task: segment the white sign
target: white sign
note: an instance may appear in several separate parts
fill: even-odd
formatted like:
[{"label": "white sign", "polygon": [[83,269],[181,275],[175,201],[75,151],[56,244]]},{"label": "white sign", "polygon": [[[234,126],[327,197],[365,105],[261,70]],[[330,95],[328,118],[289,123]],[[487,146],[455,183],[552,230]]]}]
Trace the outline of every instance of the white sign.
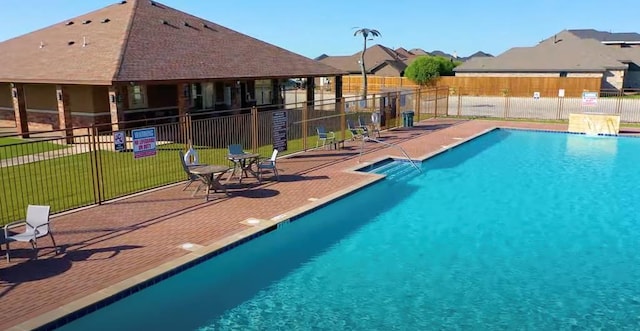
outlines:
[{"label": "white sign", "polygon": [[597,106],[598,92],[583,92],[582,95],[582,105],[585,106]]},{"label": "white sign", "polygon": [[563,89],[559,89],[558,92],[558,97],[562,97],[561,98],[565,96],[565,90]]},{"label": "white sign", "polygon": [[126,141],[125,132],[123,131],[118,131],[113,133],[114,137],[114,150],[117,151],[124,151],[126,148]]},{"label": "white sign", "polygon": [[152,156],[156,156],[156,133],[155,128],[147,128],[143,129],[132,130],[133,146],[134,158],[140,158]]},{"label": "white sign", "polygon": [[534,92],[533,94],[533,98],[536,100],[540,99],[540,92]]}]

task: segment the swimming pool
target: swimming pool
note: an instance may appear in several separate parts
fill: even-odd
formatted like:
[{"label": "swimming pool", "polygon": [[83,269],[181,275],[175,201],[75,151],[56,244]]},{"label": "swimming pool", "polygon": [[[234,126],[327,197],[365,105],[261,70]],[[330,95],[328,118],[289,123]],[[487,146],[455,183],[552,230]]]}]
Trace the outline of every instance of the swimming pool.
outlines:
[{"label": "swimming pool", "polygon": [[251,329],[262,330],[351,329],[363,330],[450,329],[562,329],[581,328],[636,329],[640,327],[640,218],[636,205],[640,198],[639,179],[640,139],[604,137],[508,130],[496,130],[423,162],[421,175],[405,175],[406,163],[394,162],[373,170],[390,173],[389,178],[287,223],[275,230],[61,327],[65,330],[224,330]]}]

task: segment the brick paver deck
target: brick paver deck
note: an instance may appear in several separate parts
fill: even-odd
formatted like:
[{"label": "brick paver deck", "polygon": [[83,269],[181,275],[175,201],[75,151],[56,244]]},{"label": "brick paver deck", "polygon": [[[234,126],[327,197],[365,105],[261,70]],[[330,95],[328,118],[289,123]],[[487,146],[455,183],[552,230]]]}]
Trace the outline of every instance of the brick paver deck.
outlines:
[{"label": "brick paver deck", "polygon": [[[38,243],[42,247],[39,260],[30,260],[31,253],[28,246],[20,243],[13,244],[11,264],[0,259],[0,329],[6,329],[126,279],[189,253],[180,246],[185,242],[205,246],[223,238],[231,236],[250,227],[240,222],[248,218],[271,219],[283,213],[309,204],[312,198],[321,198],[367,180],[369,175],[343,171],[359,164],[359,143],[351,142],[342,150],[314,150],[278,160],[281,176],[281,182],[264,182],[261,186],[253,181],[231,188],[231,197],[205,202],[202,196],[191,197],[191,192],[182,190],[182,185],[172,186],[105,204],[57,216],[53,220],[56,241],[62,248],[62,254],[55,255],[47,238]],[[439,119],[420,122],[412,129],[383,132],[384,141],[401,144],[412,158],[419,158],[442,150],[496,126],[544,129],[565,131],[567,124],[555,124]],[[398,150],[369,142],[360,161],[379,159],[385,155],[402,156]]]}]

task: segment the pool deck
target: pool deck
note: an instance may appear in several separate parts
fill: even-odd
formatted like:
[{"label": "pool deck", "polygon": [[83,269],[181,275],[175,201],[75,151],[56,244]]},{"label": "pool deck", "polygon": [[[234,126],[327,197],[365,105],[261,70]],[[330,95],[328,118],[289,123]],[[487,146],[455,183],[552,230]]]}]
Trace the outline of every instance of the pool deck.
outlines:
[{"label": "pool deck", "polygon": [[[360,142],[348,142],[343,150],[313,150],[278,159],[281,178],[280,182],[267,181],[259,184],[254,180],[232,185],[229,198],[213,199],[206,203],[202,196],[191,197],[191,191],[182,191],[183,183],[128,197],[105,204],[54,216],[53,226],[56,241],[62,248],[61,254],[55,255],[49,238],[39,241],[40,255],[39,260],[30,260],[31,253],[28,244],[16,243],[12,245],[12,261],[8,264],[2,255],[0,262],[0,329],[21,330],[32,329],[83,306],[114,294],[120,290],[210,252],[301,212],[317,206],[379,179],[380,175],[357,173],[352,170],[365,164],[391,156],[401,157],[401,151],[371,142],[366,142],[363,157],[359,160]],[[432,119],[417,123],[414,128],[382,132],[384,141],[402,146],[412,158],[421,159],[436,154],[496,127],[566,131],[568,124],[555,124],[480,120]],[[640,135],[640,128],[623,128],[621,134]],[[248,223],[248,219],[262,220],[256,225]],[[186,243],[193,244],[188,250],[182,246]]]}]

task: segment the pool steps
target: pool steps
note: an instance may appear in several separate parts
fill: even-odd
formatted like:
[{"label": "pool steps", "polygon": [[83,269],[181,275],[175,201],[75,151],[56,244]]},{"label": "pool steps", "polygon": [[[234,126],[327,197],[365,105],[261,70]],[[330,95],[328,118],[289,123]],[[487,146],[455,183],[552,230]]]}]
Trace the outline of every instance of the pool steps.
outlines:
[{"label": "pool steps", "polygon": [[386,179],[391,180],[395,182],[400,182],[408,180],[410,178],[419,174],[410,162],[404,161],[396,160],[385,164],[372,170],[372,172],[386,175]]}]

